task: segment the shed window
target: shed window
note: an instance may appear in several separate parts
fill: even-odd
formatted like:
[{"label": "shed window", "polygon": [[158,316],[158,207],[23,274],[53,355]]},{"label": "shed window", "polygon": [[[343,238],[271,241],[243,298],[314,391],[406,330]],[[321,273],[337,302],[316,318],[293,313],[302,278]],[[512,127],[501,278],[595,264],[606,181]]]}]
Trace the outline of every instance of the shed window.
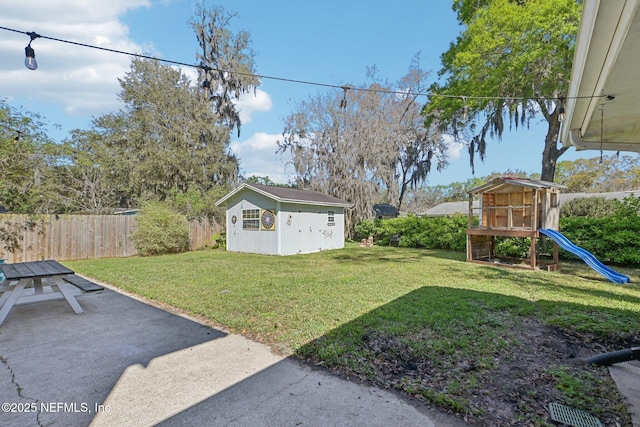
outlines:
[{"label": "shed window", "polygon": [[242,211],[242,216],[243,220],[242,225],[243,230],[259,230],[259,225],[260,209],[247,209]]},{"label": "shed window", "polygon": [[327,213],[327,221],[329,225],[334,225],[335,223],[335,211],[331,210],[330,209]]}]

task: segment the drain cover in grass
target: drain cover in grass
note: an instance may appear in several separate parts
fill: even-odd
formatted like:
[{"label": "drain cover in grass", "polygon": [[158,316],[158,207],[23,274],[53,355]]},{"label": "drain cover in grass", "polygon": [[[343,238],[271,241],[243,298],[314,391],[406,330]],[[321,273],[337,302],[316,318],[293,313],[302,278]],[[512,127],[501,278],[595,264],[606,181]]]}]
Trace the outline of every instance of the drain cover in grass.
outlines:
[{"label": "drain cover in grass", "polygon": [[554,421],[567,425],[577,427],[605,427],[600,420],[587,412],[552,402],[549,405],[550,418]]}]

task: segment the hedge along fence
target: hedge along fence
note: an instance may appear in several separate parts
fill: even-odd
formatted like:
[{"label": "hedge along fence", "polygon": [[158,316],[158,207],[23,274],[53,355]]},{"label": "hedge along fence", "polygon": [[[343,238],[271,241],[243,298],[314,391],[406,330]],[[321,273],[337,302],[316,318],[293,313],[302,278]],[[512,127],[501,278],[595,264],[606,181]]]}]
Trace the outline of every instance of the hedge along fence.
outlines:
[{"label": "hedge along fence", "polygon": [[[560,218],[560,230],[570,241],[588,251],[602,262],[631,266],[640,266],[640,197],[629,196],[622,201],[612,200],[612,205],[605,208],[600,200],[589,202],[593,205],[586,210],[582,209],[581,215],[588,213],[589,216],[569,216]],[[449,217],[419,217],[413,216],[382,220],[365,220],[356,227],[356,239],[372,236],[377,244],[384,245],[389,244],[389,236],[396,234],[401,234],[400,246],[407,247],[464,251],[466,246],[466,231],[468,224],[468,216],[460,214]],[[498,236],[496,240],[496,250],[498,257],[526,258],[530,247],[529,238]],[[564,259],[579,259],[578,257],[561,249],[560,257]],[[544,255],[551,256],[553,245],[547,245]],[[600,210],[602,217],[592,217]],[[539,250],[544,251],[543,245],[538,245]],[[588,203],[580,201],[582,205]]]},{"label": "hedge along fence", "polygon": [[[135,215],[24,215],[6,214],[0,216],[0,257],[10,263],[48,259],[54,259],[59,261],[110,257],[126,257],[138,254],[132,238],[137,222]],[[211,244],[213,236],[221,232],[222,227],[207,220],[195,220],[190,222],[190,250],[198,249]]]},{"label": "hedge along fence", "polygon": [[374,242],[381,245],[388,245],[390,236],[396,234],[401,235],[400,246],[418,248],[439,249],[457,251],[464,251],[466,247],[466,232],[468,224],[468,215],[456,215],[449,217],[420,217],[412,216],[386,219],[365,220],[356,227],[356,238],[361,239],[370,236],[374,238]]}]

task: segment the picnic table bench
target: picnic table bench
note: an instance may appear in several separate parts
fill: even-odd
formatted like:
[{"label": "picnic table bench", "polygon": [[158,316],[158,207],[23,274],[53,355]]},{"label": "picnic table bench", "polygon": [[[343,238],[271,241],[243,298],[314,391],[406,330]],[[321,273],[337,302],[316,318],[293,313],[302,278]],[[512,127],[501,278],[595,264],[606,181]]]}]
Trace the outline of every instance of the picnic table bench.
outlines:
[{"label": "picnic table bench", "polygon": [[63,280],[79,288],[85,292],[92,292],[105,289],[104,287],[97,284],[76,274],[63,275],[62,278]]},{"label": "picnic table bench", "polygon": [[77,315],[84,311],[74,296],[72,284],[86,292],[102,289],[102,287],[77,275],[73,271],[54,260],[39,261],[7,264],[0,264],[0,266],[4,279],[0,285],[0,326],[15,304],[45,301],[55,299],[64,298]]}]

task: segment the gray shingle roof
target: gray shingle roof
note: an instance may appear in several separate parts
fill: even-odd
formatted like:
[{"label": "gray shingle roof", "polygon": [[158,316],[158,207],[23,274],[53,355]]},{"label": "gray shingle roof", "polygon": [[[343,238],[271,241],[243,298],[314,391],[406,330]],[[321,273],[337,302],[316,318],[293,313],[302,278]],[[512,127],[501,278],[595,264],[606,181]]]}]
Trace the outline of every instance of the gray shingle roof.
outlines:
[{"label": "gray shingle roof", "polygon": [[222,204],[230,197],[243,189],[250,189],[274,199],[283,202],[325,205],[332,206],[351,207],[353,205],[341,199],[317,191],[296,189],[296,188],[274,186],[251,183],[244,183],[238,187],[217,202],[216,205]]},{"label": "gray shingle roof", "polygon": [[390,204],[374,204],[373,207],[374,214],[377,216],[390,216],[397,217],[399,213],[396,207]]},{"label": "gray shingle roof", "polygon": [[597,197],[601,198],[622,200],[631,195],[632,193],[635,197],[640,196],[640,190],[633,191],[610,192],[598,193],[561,193],[559,197],[559,201],[560,205],[572,200],[579,198],[584,198]]},{"label": "gray shingle roof", "polygon": [[[445,216],[459,214],[468,214],[468,201],[464,201],[462,202],[446,202],[435,206],[427,210],[420,214],[422,216],[427,216],[431,217],[438,216]],[[560,206],[568,201],[580,198],[598,197],[622,200],[632,194],[636,196],[640,196],[640,190],[636,190],[634,191],[613,192],[603,193],[560,193],[559,198],[559,202]],[[474,201],[473,203],[474,209],[479,207],[478,201]]]},{"label": "gray shingle roof", "polygon": [[[468,214],[469,205],[468,201],[462,201],[460,202],[445,202],[435,206],[427,210],[420,214],[422,216],[434,217],[439,216],[448,216],[458,214]],[[474,200],[474,207],[478,207],[478,202]]]}]

